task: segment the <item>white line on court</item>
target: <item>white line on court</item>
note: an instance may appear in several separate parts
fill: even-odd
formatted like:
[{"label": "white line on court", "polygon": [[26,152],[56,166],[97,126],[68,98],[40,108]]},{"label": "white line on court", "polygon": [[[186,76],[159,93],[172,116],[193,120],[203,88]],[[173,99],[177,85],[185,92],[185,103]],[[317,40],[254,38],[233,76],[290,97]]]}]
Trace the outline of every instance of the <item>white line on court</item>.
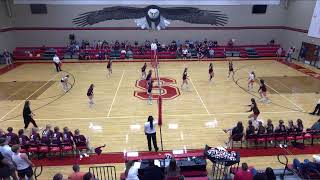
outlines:
[{"label": "white line on court", "polygon": [[[109,117],[103,116],[99,117],[80,117],[62,118],[40,118],[35,120],[38,121],[56,121],[77,120],[85,120],[104,119],[121,119],[140,118],[144,118],[147,116],[111,116]],[[162,116],[167,117],[172,117],[197,116],[206,116],[225,115],[245,115],[250,113],[244,112],[233,112],[235,113],[229,112],[224,112],[226,113],[207,114],[186,114],[168,115],[165,114]],[[298,111],[272,111],[270,112],[263,112],[263,114],[273,114],[292,113],[302,113]],[[13,119],[9,121],[21,121],[21,119]]]},{"label": "white line on court", "polygon": [[[281,97],[285,99],[292,104],[301,110],[305,112],[305,110],[300,106],[295,103],[288,98],[279,93],[279,92],[266,83],[264,84],[267,86],[275,92]],[[247,70],[243,69],[245,71],[248,73],[249,73]],[[260,80],[260,79],[256,77],[256,79]]]},{"label": "white line on court", "polygon": [[205,104],[203,100],[199,94],[199,93],[196,88],[194,84],[195,83],[193,83],[191,78],[189,78],[189,79],[197,94],[199,98],[202,103],[202,104],[205,109],[208,115],[209,114],[210,116],[210,113]]},{"label": "white line on court", "polygon": [[109,117],[114,103],[117,96],[117,94],[119,90],[125,73],[125,71],[124,69],[120,80],[116,91],[112,102],[108,113],[107,115],[107,119]]},{"label": "white line on court", "polygon": [[59,75],[58,73],[56,74],[51,78],[44,84],[36,90],[24,100],[22,101],[14,107],[3,116],[1,117],[0,121],[1,121],[9,114],[17,108],[22,104],[28,99],[31,97],[42,88],[46,85],[58,75]]}]

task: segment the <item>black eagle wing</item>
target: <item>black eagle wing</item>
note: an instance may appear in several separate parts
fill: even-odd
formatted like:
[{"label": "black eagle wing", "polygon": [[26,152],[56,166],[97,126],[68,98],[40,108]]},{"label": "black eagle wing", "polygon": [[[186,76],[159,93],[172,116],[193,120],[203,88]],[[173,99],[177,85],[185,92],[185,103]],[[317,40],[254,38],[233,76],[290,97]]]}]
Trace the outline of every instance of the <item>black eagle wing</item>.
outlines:
[{"label": "black eagle wing", "polygon": [[145,16],[145,9],[143,8],[130,7],[118,6],[113,6],[115,7],[111,7],[105,8],[101,10],[88,12],[81,14],[76,18],[73,19],[73,23],[79,26],[83,27],[89,25],[97,24],[97,23],[109,20],[113,20],[132,19],[140,18],[144,16]]},{"label": "black eagle wing", "polygon": [[220,11],[204,10],[200,10],[199,8],[187,7],[174,7],[172,8],[161,8],[160,11],[161,15],[166,18],[170,20],[179,20],[190,23],[199,24],[208,24],[220,26],[223,26],[228,23],[228,17]]}]

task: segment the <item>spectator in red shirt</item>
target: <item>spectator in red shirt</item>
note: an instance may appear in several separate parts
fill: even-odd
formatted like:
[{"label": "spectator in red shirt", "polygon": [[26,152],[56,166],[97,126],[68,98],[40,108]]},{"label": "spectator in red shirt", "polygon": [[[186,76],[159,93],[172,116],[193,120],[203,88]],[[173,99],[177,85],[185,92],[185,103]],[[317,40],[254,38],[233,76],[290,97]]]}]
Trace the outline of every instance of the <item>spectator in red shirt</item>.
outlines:
[{"label": "spectator in red shirt", "polygon": [[76,164],[72,166],[72,168],[74,172],[70,175],[68,177],[69,180],[83,180],[83,177],[85,173],[84,172],[80,172],[80,166]]},{"label": "spectator in red shirt", "polygon": [[237,171],[237,172],[234,177],[234,180],[251,180],[253,179],[253,175],[250,171],[249,169],[248,171],[248,167],[247,163],[242,163],[242,167],[241,170]]},{"label": "spectator in red shirt", "polygon": [[19,144],[19,139],[17,134],[13,133],[13,129],[12,127],[8,127],[7,131],[9,132],[6,134],[6,137],[9,141],[9,145],[12,145]]}]

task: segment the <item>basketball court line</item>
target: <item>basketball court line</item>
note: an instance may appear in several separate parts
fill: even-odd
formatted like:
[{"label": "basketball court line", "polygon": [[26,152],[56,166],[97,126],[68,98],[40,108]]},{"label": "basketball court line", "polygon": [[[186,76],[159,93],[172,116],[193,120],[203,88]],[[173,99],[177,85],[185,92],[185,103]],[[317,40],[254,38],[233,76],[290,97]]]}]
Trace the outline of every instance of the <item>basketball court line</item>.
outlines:
[{"label": "basketball court line", "polygon": [[9,114],[12,112],[22,104],[28,99],[34,95],[36,93],[42,88],[48,84],[50,82],[58,75],[60,74],[58,73],[56,74],[52,77],[45,83],[31,94],[24,100],[23,100],[14,107],[3,116],[0,118],[0,122]]},{"label": "basketball court line", "polygon": [[[266,83],[264,84],[267,86],[275,92],[281,97],[285,99],[292,104],[304,112],[306,112],[303,108],[292,101],[288,98],[284,96],[276,90]],[[247,72],[248,73],[250,72],[244,69],[241,69]],[[257,77],[255,78],[258,79],[260,82],[261,79]]]},{"label": "basketball court line", "polygon": [[209,116],[211,114],[205,104],[203,100],[195,86],[194,83],[193,83],[191,78],[189,78],[189,79],[197,94],[199,98],[202,103],[202,104],[206,111]]},{"label": "basketball court line", "polygon": [[[80,117],[62,118],[44,118],[34,119],[37,121],[57,121],[76,120],[85,120],[104,119],[124,119],[133,118],[145,118],[148,116],[144,116],[140,115],[142,116],[112,116],[106,117],[108,116],[92,117]],[[169,115],[163,114],[163,117],[186,117],[195,116],[207,116],[226,115],[246,115],[250,113],[244,112],[226,112],[224,113],[206,114],[185,114]],[[298,111],[271,111],[269,112],[263,112],[263,114],[274,114],[293,113],[302,113]],[[13,119],[6,122],[15,121],[21,121],[21,119]]]},{"label": "basketball court line", "polygon": [[114,103],[116,98],[121,85],[125,72],[125,71],[124,69],[120,80],[116,91],[112,102],[107,115],[107,119],[109,117]]},{"label": "basketball court line", "polygon": [[29,83],[28,83],[22,87],[20,88],[12,94],[9,96],[8,96],[6,100],[8,100],[13,96],[15,95],[22,90],[28,86],[32,84],[32,82],[31,82]]},{"label": "basketball court line", "polygon": [[[127,72],[137,72],[135,71],[140,72],[141,70],[139,68],[135,69],[117,69],[113,68],[114,69],[112,69],[114,73],[115,71],[116,70],[123,71],[125,70]],[[161,71],[183,71],[183,68],[179,69],[178,68],[176,69],[164,69]],[[74,70],[73,72],[75,73],[80,72],[78,73],[85,72],[98,72],[100,71],[95,71],[83,70],[79,70],[81,71]],[[214,70],[224,70],[229,68],[214,68]],[[108,71],[103,69],[102,71],[106,72]],[[70,71],[72,71],[71,69]]]}]

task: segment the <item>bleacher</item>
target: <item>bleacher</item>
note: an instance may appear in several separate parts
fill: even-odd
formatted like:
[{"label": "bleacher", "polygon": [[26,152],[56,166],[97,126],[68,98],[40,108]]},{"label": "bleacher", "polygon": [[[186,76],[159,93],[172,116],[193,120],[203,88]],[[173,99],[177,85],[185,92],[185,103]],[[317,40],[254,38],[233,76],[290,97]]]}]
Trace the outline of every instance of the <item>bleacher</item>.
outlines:
[{"label": "bleacher", "polygon": [[[276,52],[280,45],[238,45],[236,46],[218,46],[210,49],[214,49],[214,58],[234,57],[249,58],[256,57],[254,58],[263,57],[276,57]],[[88,49],[81,49],[75,53],[79,59],[89,59],[93,60],[98,59],[102,57],[102,59],[108,58],[117,59],[150,59],[151,55],[151,50],[147,49],[141,53],[139,47],[135,47],[131,48],[132,53],[132,57],[126,57],[126,54],[122,53],[121,54],[121,50],[113,50],[109,47],[105,47],[105,49],[96,49],[92,48]],[[13,53],[13,58],[16,60],[47,60],[52,59],[52,57],[56,52],[60,59],[66,58],[70,58],[68,50],[68,47],[46,47],[16,47]],[[176,51],[161,51],[157,53],[159,59],[177,59]],[[192,59],[197,57],[197,51],[194,49],[190,49]]]}]

